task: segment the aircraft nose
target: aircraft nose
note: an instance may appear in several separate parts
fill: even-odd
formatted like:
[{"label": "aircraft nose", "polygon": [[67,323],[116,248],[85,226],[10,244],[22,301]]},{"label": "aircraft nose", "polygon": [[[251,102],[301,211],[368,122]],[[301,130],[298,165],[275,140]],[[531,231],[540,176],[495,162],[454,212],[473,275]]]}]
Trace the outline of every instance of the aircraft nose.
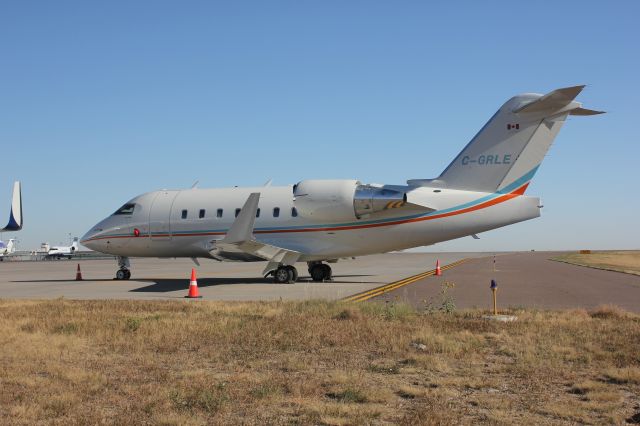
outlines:
[{"label": "aircraft nose", "polygon": [[102,230],[96,225],[89,231],[84,234],[79,242],[86,247],[90,248],[90,249],[99,251],[101,245],[99,240],[96,237],[100,234]]}]

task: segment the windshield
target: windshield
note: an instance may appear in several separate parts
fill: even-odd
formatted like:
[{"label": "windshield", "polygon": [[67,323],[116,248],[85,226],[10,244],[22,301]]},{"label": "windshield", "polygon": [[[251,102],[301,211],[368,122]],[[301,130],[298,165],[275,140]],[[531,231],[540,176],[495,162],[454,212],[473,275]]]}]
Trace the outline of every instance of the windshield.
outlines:
[{"label": "windshield", "polygon": [[115,212],[114,215],[130,215],[134,212],[135,204],[131,203],[129,203],[124,205]]}]

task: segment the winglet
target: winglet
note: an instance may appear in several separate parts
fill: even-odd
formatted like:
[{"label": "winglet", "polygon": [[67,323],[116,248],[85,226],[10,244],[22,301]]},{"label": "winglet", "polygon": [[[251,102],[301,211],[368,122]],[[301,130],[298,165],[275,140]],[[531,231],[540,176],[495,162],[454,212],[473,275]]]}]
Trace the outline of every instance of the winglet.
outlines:
[{"label": "winglet", "polygon": [[231,227],[221,242],[230,244],[235,243],[239,243],[249,241],[252,239],[253,230],[260,196],[260,193],[251,193]]},{"label": "winglet", "polygon": [[6,227],[0,230],[0,232],[9,231],[16,231],[21,230],[23,225],[22,208],[21,185],[19,181],[14,182],[10,214],[8,223]]}]

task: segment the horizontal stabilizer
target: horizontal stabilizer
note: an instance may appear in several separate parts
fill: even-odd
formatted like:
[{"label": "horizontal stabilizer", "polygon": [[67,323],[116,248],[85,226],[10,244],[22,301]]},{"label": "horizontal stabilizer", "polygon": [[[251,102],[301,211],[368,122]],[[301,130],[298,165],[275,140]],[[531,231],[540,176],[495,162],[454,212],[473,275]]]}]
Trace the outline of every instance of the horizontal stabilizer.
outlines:
[{"label": "horizontal stabilizer", "polygon": [[559,110],[561,109],[573,101],[584,88],[584,84],[579,86],[576,86],[565,88],[555,90],[521,107],[514,110],[513,112],[518,114],[523,113],[539,113]]},{"label": "horizontal stabilizer", "polygon": [[587,116],[594,115],[603,114],[606,112],[604,111],[600,111],[592,110],[580,107],[578,108],[572,109],[569,114],[571,115],[582,116]]}]

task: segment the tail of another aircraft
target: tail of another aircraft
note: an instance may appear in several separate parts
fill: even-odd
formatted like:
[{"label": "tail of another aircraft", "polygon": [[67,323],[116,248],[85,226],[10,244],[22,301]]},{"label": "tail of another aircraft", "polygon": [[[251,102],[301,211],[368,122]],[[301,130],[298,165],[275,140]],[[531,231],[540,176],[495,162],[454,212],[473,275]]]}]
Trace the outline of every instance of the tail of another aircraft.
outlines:
[{"label": "tail of another aircraft", "polygon": [[15,239],[9,239],[9,240],[7,243],[6,250],[6,254],[11,254],[15,252]]},{"label": "tail of another aircraft", "polygon": [[545,95],[537,94],[524,94],[513,97],[501,107],[438,178],[433,180],[409,180],[408,185],[418,185],[440,186],[456,189],[486,192],[509,192],[520,189],[523,193],[565,121],[568,115],[596,115],[604,112],[585,109],[575,99],[585,86],[576,86],[555,90]]},{"label": "tail of another aircraft", "polygon": [[21,229],[23,225],[22,208],[21,184],[18,180],[14,184],[12,198],[11,208],[10,212],[9,221],[6,227],[0,229],[0,232],[11,231],[17,231]]}]

